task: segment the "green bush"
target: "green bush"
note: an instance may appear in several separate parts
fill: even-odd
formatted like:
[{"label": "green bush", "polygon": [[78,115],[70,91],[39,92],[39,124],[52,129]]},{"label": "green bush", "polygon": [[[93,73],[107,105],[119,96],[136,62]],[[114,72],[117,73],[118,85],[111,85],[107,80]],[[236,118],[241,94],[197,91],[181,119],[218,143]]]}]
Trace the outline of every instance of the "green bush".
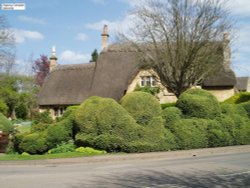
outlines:
[{"label": "green bush", "polygon": [[98,150],[88,147],[79,147],[74,150],[77,152],[88,154],[103,154],[108,153],[106,151],[102,150]]},{"label": "green bush", "polygon": [[223,103],[233,104],[237,104],[245,102],[250,101],[250,92],[241,92],[237,94],[224,101]]},{"label": "green bush", "polygon": [[139,92],[132,92],[124,96],[121,100],[121,104],[131,115],[135,119],[137,123],[141,125],[145,125],[150,122],[153,117],[161,116],[161,107],[159,101],[153,96],[147,93],[137,91]]},{"label": "green bush", "polygon": [[14,130],[14,128],[11,122],[1,113],[0,114],[0,131],[3,131],[5,133],[12,133]]},{"label": "green bush", "polygon": [[177,102],[176,106],[182,110],[183,114],[187,116],[188,117],[193,117],[207,119],[212,119],[220,115],[220,111],[219,104],[217,100],[212,94],[207,91],[200,89],[190,89],[185,92],[181,94]]},{"label": "green bush", "polygon": [[41,132],[46,130],[50,125],[50,124],[39,123],[37,124],[32,124],[31,127],[31,132]]},{"label": "green bush", "polygon": [[46,141],[45,135],[43,134],[34,133],[30,133],[30,134],[25,135],[22,139],[19,145],[19,148],[21,152],[26,152],[30,154],[41,154],[47,151],[48,147]]},{"label": "green bush", "polygon": [[172,133],[175,135],[178,149],[187,149],[200,148],[204,148],[208,146],[207,134],[206,132],[207,126],[210,120],[202,119],[184,119],[177,121],[171,128]]},{"label": "green bush", "polygon": [[160,92],[160,88],[159,87],[155,87],[147,86],[141,87],[138,85],[137,85],[134,91],[139,91],[148,93],[154,96]]},{"label": "green bush", "polygon": [[36,114],[34,114],[33,124],[44,123],[44,124],[48,124],[53,123],[53,120],[51,116],[49,111],[47,109],[46,111],[39,113],[39,112]]},{"label": "green bush", "polygon": [[176,107],[171,107],[164,109],[162,112],[162,116],[164,120],[164,124],[165,128],[170,128],[174,123],[182,118],[182,113],[180,109]]},{"label": "green bush", "polygon": [[176,102],[171,102],[173,103],[167,103],[161,104],[161,106],[162,110],[163,110],[169,107],[175,107],[176,106]]},{"label": "green bush", "polygon": [[0,113],[5,114],[3,115],[7,115],[8,110],[8,106],[7,105],[4,101],[0,99]]},{"label": "green bush", "polygon": [[71,140],[67,142],[62,142],[62,143],[57,145],[56,147],[49,150],[48,153],[48,154],[61,153],[71,152],[75,151],[75,146],[73,140]]},{"label": "green bush", "polygon": [[112,99],[107,99],[99,97],[90,97],[76,110],[75,115],[75,121],[76,125],[79,130],[76,136],[76,142],[78,146],[88,146],[108,151],[120,151],[127,142],[134,140],[138,138],[137,128],[140,126],[136,124],[134,119],[130,116],[126,110],[120,106],[117,102]]},{"label": "green bush", "polygon": [[247,118],[248,116],[247,112],[244,108],[242,104],[239,105],[235,104],[230,104],[225,103],[221,104],[221,111],[223,114],[231,116],[238,115],[242,116],[243,118]]},{"label": "green bush", "polygon": [[16,116],[18,118],[22,119],[26,119],[28,115],[28,109],[26,105],[22,103],[15,108]]},{"label": "green bush", "polygon": [[246,102],[239,104],[244,108],[247,113],[249,120],[250,118],[250,101]]},{"label": "green bush", "polygon": [[239,145],[245,145],[250,144],[250,122],[244,124],[239,128],[237,129],[235,135],[236,133],[237,142],[235,142]]}]

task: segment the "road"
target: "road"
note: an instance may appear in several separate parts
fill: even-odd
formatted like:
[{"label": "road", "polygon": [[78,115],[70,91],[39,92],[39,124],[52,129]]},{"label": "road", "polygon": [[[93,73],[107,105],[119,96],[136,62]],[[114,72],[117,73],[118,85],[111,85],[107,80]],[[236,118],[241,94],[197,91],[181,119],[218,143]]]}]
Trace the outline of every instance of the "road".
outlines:
[{"label": "road", "polygon": [[0,188],[82,188],[105,187],[109,188],[118,187],[142,188],[153,187],[157,188],[164,187],[177,188],[195,187],[210,188],[214,187],[218,188],[237,187],[250,187],[250,151],[241,152],[241,150],[234,152],[218,152],[203,153],[198,150],[192,150],[192,152],[186,153],[183,151],[173,153],[169,152],[162,153],[127,155],[102,156],[91,158],[71,159],[67,159],[65,163],[59,160],[54,160],[39,162],[30,162],[7,164],[9,163],[0,163]]}]

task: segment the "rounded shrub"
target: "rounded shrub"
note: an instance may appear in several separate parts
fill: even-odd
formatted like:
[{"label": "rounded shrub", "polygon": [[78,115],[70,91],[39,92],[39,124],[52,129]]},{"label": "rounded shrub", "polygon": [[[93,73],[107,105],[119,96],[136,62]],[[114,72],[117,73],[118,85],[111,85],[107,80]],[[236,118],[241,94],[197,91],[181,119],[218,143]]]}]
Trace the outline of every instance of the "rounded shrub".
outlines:
[{"label": "rounded shrub", "polygon": [[239,104],[246,110],[249,120],[250,118],[250,101],[246,102]]},{"label": "rounded shrub", "polygon": [[153,117],[156,117],[161,115],[161,106],[159,102],[155,97],[148,93],[138,91],[136,92],[132,92],[124,96],[121,100],[121,104],[134,118],[138,124],[143,125],[147,124]]},{"label": "rounded shrub", "polygon": [[223,103],[233,104],[237,104],[245,102],[250,101],[250,92],[240,92],[235,95],[224,101]]},{"label": "rounded shrub", "polygon": [[182,118],[182,113],[180,109],[176,107],[167,107],[169,108],[165,108],[162,112],[162,116],[164,121],[164,124],[165,128],[170,128],[174,123]]},{"label": "rounded shrub", "polygon": [[5,116],[7,114],[8,108],[7,104],[2,100],[0,98],[0,113],[3,113]]},{"label": "rounded shrub", "polygon": [[181,94],[176,104],[176,105],[183,113],[185,115],[188,117],[194,117],[208,119],[212,119],[220,115],[220,109],[219,104],[217,100],[212,94],[207,91],[200,89],[190,89]]},{"label": "rounded shrub", "polygon": [[36,133],[30,133],[32,134],[28,134],[23,137],[19,145],[19,148],[21,152],[26,152],[30,154],[41,154],[47,151],[48,147],[46,141],[45,135]]},{"label": "rounded shrub", "polygon": [[78,146],[88,146],[108,151],[121,151],[125,144],[130,141],[137,139],[138,137],[137,128],[138,130],[139,125],[137,125],[135,121],[123,107],[119,105],[116,101],[112,99],[108,99],[94,96],[86,100],[80,106],[75,113],[75,122],[77,127],[79,131],[76,135],[76,142]]},{"label": "rounded shrub", "polygon": [[11,122],[1,113],[0,114],[0,131],[3,131],[5,133],[12,133],[14,130],[14,128]]},{"label": "rounded shrub", "polygon": [[207,125],[209,120],[203,119],[184,119],[177,121],[171,128],[172,133],[175,135],[178,149],[188,149],[199,148],[203,148],[207,147],[208,143],[207,136],[207,131],[206,133]]}]

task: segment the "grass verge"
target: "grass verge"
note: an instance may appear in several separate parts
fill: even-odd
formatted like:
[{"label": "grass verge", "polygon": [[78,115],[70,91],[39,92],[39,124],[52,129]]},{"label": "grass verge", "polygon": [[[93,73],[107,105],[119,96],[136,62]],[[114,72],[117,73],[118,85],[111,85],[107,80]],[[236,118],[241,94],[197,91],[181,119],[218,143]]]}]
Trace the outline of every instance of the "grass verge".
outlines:
[{"label": "grass verge", "polygon": [[18,154],[13,154],[7,155],[9,154],[0,155],[0,161],[9,161],[26,160],[42,160],[49,159],[66,158],[83,157],[92,156],[103,155],[105,154],[91,154],[87,153],[73,152],[69,152],[65,153],[59,153],[53,154],[35,155],[30,155],[26,156]]}]

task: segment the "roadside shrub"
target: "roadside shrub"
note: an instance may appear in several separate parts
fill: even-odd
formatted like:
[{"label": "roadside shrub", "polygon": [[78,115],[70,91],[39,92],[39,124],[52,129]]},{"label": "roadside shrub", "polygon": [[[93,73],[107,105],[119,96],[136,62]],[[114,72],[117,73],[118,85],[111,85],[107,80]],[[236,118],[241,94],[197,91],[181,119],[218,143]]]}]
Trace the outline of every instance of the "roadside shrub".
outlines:
[{"label": "roadside shrub", "polygon": [[162,111],[162,115],[164,122],[165,129],[166,128],[170,128],[174,123],[182,118],[182,113],[180,109],[176,107],[169,107],[167,108]]},{"label": "roadside shrub", "polygon": [[131,115],[135,119],[138,124],[142,125],[146,125],[154,117],[161,116],[161,107],[158,100],[153,96],[147,93],[138,91],[136,92],[132,92],[124,96],[121,100],[121,104]]},{"label": "roadside shrub", "polygon": [[250,92],[240,92],[235,95],[224,101],[223,103],[233,104],[237,104],[245,102],[250,101]]},{"label": "roadside shrub", "polygon": [[24,152],[26,152],[30,154],[41,154],[47,151],[48,147],[46,141],[45,135],[36,133],[31,133],[26,135],[25,135],[21,141],[19,145],[19,146],[21,153]]},{"label": "roadside shrub", "polygon": [[102,150],[98,150],[88,147],[79,147],[74,150],[77,152],[88,154],[103,154],[108,153],[106,151]]},{"label": "roadside shrub", "polygon": [[0,113],[1,113],[5,115],[6,115],[8,111],[8,107],[6,103],[2,100],[0,98]]},{"label": "roadside shrub", "polygon": [[222,104],[221,105],[221,111],[222,113],[230,116],[239,115],[243,118],[247,118],[248,116],[247,112],[244,108],[243,105],[231,104],[224,103]]},{"label": "roadside shrub", "polygon": [[181,94],[177,102],[176,106],[181,109],[181,110],[185,116],[189,117],[193,117],[207,119],[212,119],[220,115],[220,111],[219,104],[217,100],[212,94],[207,91],[200,89],[190,89],[185,92]]},{"label": "roadside shrub", "polygon": [[239,128],[237,129],[235,135],[236,133],[236,139],[237,137],[236,143],[239,145],[245,145],[250,144],[250,122],[248,121],[249,122],[244,124]]},{"label": "roadside shrub", "polygon": [[11,122],[1,113],[0,114],[0,131],[3,131],[5,133],[12,133],[14,130],[14,128]]},{"label": "roadside shrub", "polygon": [[61,153],[71,152],[75,151],[75,146],[73,140],[71,140],[67,142],[62,142],[62,143],[57,145],[56,147],[49,150],[48,153],[48,154]]},{"label": "roadside shrub", "polygon": [[250,118],[250,101],[246,102],[239,104],[246,110],[249,120]]},{"label": "roadside shrub", "polygon": [[71,117],[69,116],[74,116],[75,111],[79,108],[79,105],[74,105],[76,106],[71,106],[67,107],[67,108],[61,117],[60,116],[58,121],[61,121],[65,119]]},{"label": "roadside shrub", "polygon": [[163,110],[169,107],[175,107],[176,106],[176,102],[171,102],[173,103],[167,103],[161,104],[161,106],[162,110]]},{"label": "roadside shrub", "polygon": [[90,97],[76,110],[75,115],[75,123],[79,130],[76,136],[76,142],[78,146],[88,146],[108,151],[121,151],[124,145],[128,142],[134,140],[138,138],[137,128],[139,127],[134,120],[128,113],[125,109],[112,99],[108,99],[99,97]]},{"label": "roadside shrub", "polygon": [[203,119],[184,119],[177,121],[171,128],[172,133],[175,135],[178,149],[187,149],[200,148],[204,148],[208,146],[208,142],[206,132],[207,127],[208,123],[209,120]]}]

